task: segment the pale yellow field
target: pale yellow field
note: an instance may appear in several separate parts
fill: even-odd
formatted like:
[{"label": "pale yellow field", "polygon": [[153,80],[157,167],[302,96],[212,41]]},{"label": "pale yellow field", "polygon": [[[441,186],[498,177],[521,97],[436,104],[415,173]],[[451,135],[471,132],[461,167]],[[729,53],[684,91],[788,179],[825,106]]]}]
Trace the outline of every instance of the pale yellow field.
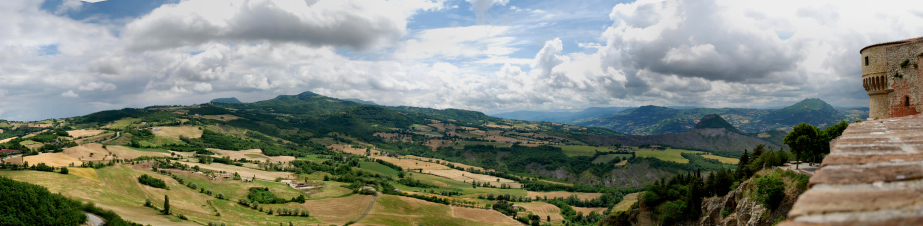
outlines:
[{"label": "pale yellow field", "polygon": [[551,218],[551,223],[559,223],[564,219],[560,214],[560,210],[557,206],[544,202],[539,202],[535,201],[537,202],[521,203],[516,204],[522,207],[528,212],[540,216],[542,223],[546,223],[549,215]]},{"label": "pale yellow field", "polygon": [[612,210],[613,213],[619,212],[626,211],[630,210],[631,206],[635,203],[637,203],[640,192],[638,192],[634,193],[628,194],[624,196],[622,201],[615,205]]},{"label": "pale yellow field", "polygon": [[[94,161],[109,160],[114,159],[110,156],[110,152],[102,148],[102,144],[95,143],[91,143],[65,149],[63,153],[83,161]],[[92,157],[90,156],[92,152]]]},{"label": "pale yellow field", "polygon": [[405,157],[414,158],[418,159],[422,161],[430,161],[434,162],[438,160],[439,161],[444,164],[445,163],[450,163],[457,167],[462,167],[466,169],[471,168],[482,171],[486,171],[484,168],[473,166],[468,165],[460,163],[453,162],[449,162],[444,160],[431,158],[412,156],[414,155],[403,156]]},{"label": "pale yellow field", "polygon": [[170,157],[170,153],[155,152],[143,151],[139,151],[122,146],[114,145],[107,145],[107,150],[111,153],[117,158],[122,159],[132,159],[143,156],[166,157]]},{"label": "pale yellow field", "polygon": [[86,178],[95,182],[100,183],[100,181],[96,172],[95,169],[91,168],[68,167],[68,174],[74,175]]},{"label": "pale yellow field", "polygon": [[188,138],[200,138],[203,132],[203,131],[194,126],[172,126],[170,127],[156,127],[159,128],[153,131],[156,136],[160,136],[164,137],[173,138],[178,140],[181,135]]},{"label": "pale yellow field", "polygon": [[71,137],[78,138],[92,136],[94,136],[99,134],[105,132],[105,130],[92,130],[83,129],[79,130],[75,130],[67,131],[67,132]]},{"label": "pale yellow field", "polygon": [[447,169],[445,170],[424,170],[421,172],[428,174],[444,177],[454,180],[462,182],[471,183],[471,181],[486,182],[490,182],[491,184],[499,187],[502,183],[510,186],[513,188],[519,188],[522,186],[519,183],[508,179],[491,176],[487,175],[470,173],[470,172],[461,171],[453,169]]},{"label": "pale yellow field", "polygon": [[255,175],[257,179],[269,180],[273,180],[276,178],[293,178],[293,174],[286,172],[270,172],[248,168],[222,164],[218,163],[207,164],[203,164],[196,162],[179,162],[191,166],[189,167],[198,166],[203,169],[215,171],[225,171],[232,174],[236,172],[243,177],[251,177]]},{"label": "pale yellow field", "polygon": [[35,165],[39,163],[44,163],[47,165],[55,167],[70,166],[72,163],[77,166],[81,165],[83,162],[64,153],[40,153],[39,155],[27,156],[22,160],[27,162],[31,165]]},{"label": "pale yellow field", "polygon": [[596,214],[603,214],[604,211],[608,209],[604,207],[594,208],[575,207],[572,207],[575,211],[583,213],[584,216],[588,215],[592,212],[594,211],[598,213]]},{"label": "pale yellow field", "polygon": [[470,208],[464,207],[452,206],[451,211],[452,217],[460,218],[474,221],[479,222],[501,225],[520,225],[518,221],[516,221],[496,211],[484,209]]},{"label": "pale yellow field", "polygon": [[289,203],[284,206],[304,209],[308,209],[312,217],[315,217],[319,220],[328,224],[332,224],[341,225],[354,220],[358,219],[361,214],[364,213],[375,197],[371,195],[353,195],[345,197],[315,200],[307,200],[304,204],[296,203]]},{"label": "pale yellow field", "polygon": [[374,158],[379,159],[396,165],[401,167],[406,170],[411,169],[436,170],[445,170],[450,169],[443,165],[432,162],[433,163],[421,161],[415,159],[402,157],[400,159],[392,157],[374,156]]},{"label": "pale yellow field", "polygon": [[6,139],[0,140],[0,143],[5,143],[10,141],[16,138],[17,137],[10,137],[12,138],[8,138]]},{"label": "pale yellow field", "polygon": [[284,163],[293,161],[296,158],[292,156],[267,156],[262,154],[262,150],[258,149],[254,149],[237,151],[233,151],[218,149],[208,148],[210,149],[206,149],[215,153],[214,157],[221,157],[228,156],[233,159],[238,159],[243,158],[251,160],[255,160],[264,161],[268,159],[272,162],[276,163],[280,162]]},{"label": "pale yellow field", "polygon": [[723,163],[730,164],[737,164],[739,163],[739,159],[725,157],[712,155],[708,154],[710,155],[701,155],[702,157],[710,159],[714,159],[718,160]]},{"label": "pale yellow field", "polygon": [[566,198],[572,195],[577,195],[578,198],[582,200],[585,199],[592,199],[600,197],[603,193],[588,193],[568,192],[564,191],[546,192],[534,192],[530,191],[526,193],[528,197],[535,198],[536,196],[543,197],[547,196],[549,198],[555,198],[559,197],[562,198]]}]

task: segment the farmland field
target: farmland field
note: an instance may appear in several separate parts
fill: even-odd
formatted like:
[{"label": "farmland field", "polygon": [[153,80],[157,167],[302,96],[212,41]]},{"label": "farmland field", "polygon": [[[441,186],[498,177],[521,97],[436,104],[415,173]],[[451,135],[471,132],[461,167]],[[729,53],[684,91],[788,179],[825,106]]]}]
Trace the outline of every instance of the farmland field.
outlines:
[{"label": "farmland field", "polygon": [[490,182],[491,185],[500,186],[500,184],[506,184],[514,188],[519,188],[522,186],[519,183],[508,179],[502,178],[481,174],[476,174],[464,171],[457,170],[453,169],[447,169],[445,170],[423,170],[423,173],[425,173],[448,178],[457,181],[470,183],[471,181],[484,182]]},{"label": "farmland field", "polygon": [[[517,203],[522,207],[528,212],[540,216],[542,223],[560,224],[564,218],[560,215],[560,209],[556,206],[545,202],[541,202],[535,201],[536,202],[521,203]],[[551,222],[548,222],[547,220],[550,215]]]},{"label": "farmland field", "polygon": [[593,156],[596,151],[603,152],[613,152],[618,151],[604,147],[582,146],[558,145],[553,145],[562,149],[564,153],[568,156]]},{"label": "farmland field", "polygon": [[701,155],[702,157],[710,159],[714,159],[718,160],[723,163],[730,164],[737,164],[739,163],[739,159],[712,155],[710,154],[706,155]]},{"label": "farmland field", "polygon": [[28,162],[31,166],[40,163],[45,163],[46,165],[56,167],[69,166],[72,164],[79,166],[83,162],[64,153],[40,153],[39,155],[35,155],[29,156],[24,157],[23,161]]},{"label": "farmland field", "polygon": [[576,207],[572,207],[575,211],[583,213],[583,215],[589,215],[590,213],[595,211],[598,214],[603,214],[604,211],[608,209],[604,207],[594,208]]},{"label": "farmland field", "polygon": [[634,151],[637,157],[652,157],[660,159],[660,160],[676,162],[677,163],[688,163],[689,160],[681,156],[681,153],[702,153],[698,151],[692,151],[680,149],[667,148],[666,150],[638,149],[640,150]]},{"label": "farmland field", "polygon": [[67,133],[71,136],[75,138],[85,137],[94,136],[99,134],[105,132],[105,130],[89,130],[84,129],[80,130],[75,130],[67,131]]},{"label": "farmland field", "polygon": [[109,125],[109,128],[122,129],[123,129],[134,123],[140,122],[141,120],[142,119],[134,118],[124,118],[119,120],[118,120]]},{"label": "farmland field", "polygon": [[564,191],[546,192],[535,192],[529,191],[526,196],[534,198],[537,196],[544,198],[546,196],[549,198],[566,198],[572,195],[577,195],[578,198],[582,200],[585,199],[593,199],[602,196],[602,193],[590,193],[568,192]]},{"label": "farmland field", "polygon": [[363,169],[387,175],[396,176],[398,175],[398,171],[389,167],[376,162],[360,162],[360,168]]},{"label": "farmland field", "polygon": [[622,201],[615,205],[612,209],[611,213],[616,213],[630,210],[631,206],[635,203],[637,203],[640,192],[635,192],[637,193],[632,193],[625,195]]},{"label": "farmland field", "polygon": [[451,207],[446,205],[427,202],[422,200],[399,196],[389,195],[382,195],[378,199],[367,217],[354,225],[521,225],[516,221],[494,211],[459,207]]}]

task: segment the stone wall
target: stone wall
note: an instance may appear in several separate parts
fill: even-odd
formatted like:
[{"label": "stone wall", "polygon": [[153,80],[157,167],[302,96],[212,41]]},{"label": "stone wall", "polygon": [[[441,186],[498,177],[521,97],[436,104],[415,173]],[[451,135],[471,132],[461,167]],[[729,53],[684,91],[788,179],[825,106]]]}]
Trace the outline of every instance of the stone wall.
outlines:
[{"label": "stone wall", "polygon": [[[898,117],[918,114],[923,107],[920,100],[923,96],[920,89],[923,85],[923,79],[920,78],[921,72],[919,63],[923,63],[920,54],[923,53],[923,42],[917,41],[899,45],[886,47],[886,58],[888,63],[886,76],[891,80],[890,86],[893,91],[888,96],[889,105],[888,112],[888,117]],[[908,63],[903,66],[900,65],[905,61]],[[904,103],[909,99],[909,104]]]}]

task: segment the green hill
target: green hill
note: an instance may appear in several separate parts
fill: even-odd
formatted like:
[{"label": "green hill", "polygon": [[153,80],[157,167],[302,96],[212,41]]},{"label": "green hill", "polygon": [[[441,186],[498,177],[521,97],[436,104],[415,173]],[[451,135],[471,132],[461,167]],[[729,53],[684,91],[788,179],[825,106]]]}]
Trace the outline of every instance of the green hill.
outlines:
[{"label": "green hill", "polygon": [[230,104],[243,103],[234,97],[229,97],[231,98],[217,98],[210,101],[210,103],[226,103]]},{"label": "green hill", "polygon": [[719,115],[715,114],[710,114],[703,117],[694,127],[696,129],[717,128],[721,128],[737,133],[742,133],[732,125],[725,120]]}]

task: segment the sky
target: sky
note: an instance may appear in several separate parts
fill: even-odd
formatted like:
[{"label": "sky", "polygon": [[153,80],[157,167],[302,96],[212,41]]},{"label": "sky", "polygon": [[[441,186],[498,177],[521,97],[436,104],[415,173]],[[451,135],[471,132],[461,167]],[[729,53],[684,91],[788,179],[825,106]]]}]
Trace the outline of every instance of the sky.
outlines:
[{"label": "sky", "polygon": [[923,8],[918,1],[751,1],[747,0],[635,1],[590,0],[582,1],[535,0],[137,0],[0,0],[0,119],[24,121],[78,116],[104,110],[161,105],[187,105],[205,103],[215,98],[234,97],[248,103],[307,91],[342,99],[356,98],[386,105],[465,109],[493,113],[521,110],[578,110],[590,107],[646,105],[755,108],[783,106],[808,98],[819,98],[835,106],[868,106],[868,97],[862,87],[859,49],[872,44],[923,36]]}]

